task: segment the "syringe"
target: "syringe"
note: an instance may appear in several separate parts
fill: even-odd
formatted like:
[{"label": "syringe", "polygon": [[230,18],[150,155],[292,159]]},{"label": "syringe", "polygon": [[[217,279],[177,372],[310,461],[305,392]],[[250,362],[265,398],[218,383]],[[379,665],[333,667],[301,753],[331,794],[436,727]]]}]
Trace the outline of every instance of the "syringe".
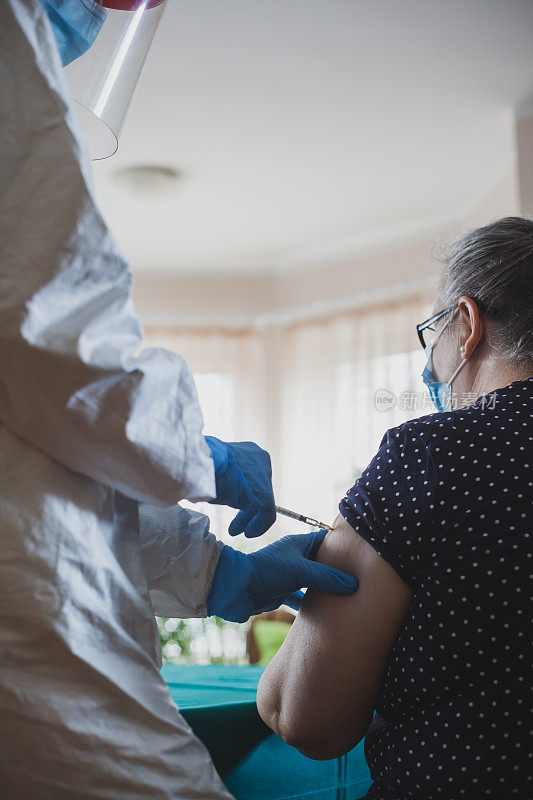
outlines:
[{"label": "syringe", "polygon": [[330,530],[330,531],[334,529],[331,526],[312,518],[287,509],[283,507],[276,506],[276,511],[280,514],[305,523],[313,527],[317,527],[323,529]]}]

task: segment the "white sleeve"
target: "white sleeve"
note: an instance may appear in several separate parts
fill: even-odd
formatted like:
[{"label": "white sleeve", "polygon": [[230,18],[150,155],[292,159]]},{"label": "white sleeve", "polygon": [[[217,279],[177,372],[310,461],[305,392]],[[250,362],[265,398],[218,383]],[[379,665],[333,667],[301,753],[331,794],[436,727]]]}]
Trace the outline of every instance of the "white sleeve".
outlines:
[{"label": "white sleeve", "polygon": [[166,506],[182,499],[209,499],[215,496],[214,471],[209,449],[202,435],[203,421],[192,376],[183,358],[162,349],[145,350],[138,355],[143,333],[131,300],[132,276],[95,203],[90,161],[73,115],[54,36],[39,0],[1,0],[0,5],[0,412],[0,418],[13,432],[68,467],[139,500]]},{"label": "white sleeve", "polygon": [[146,577],[155,615],[159,616],[189,618],[206,616],[206,603],[219,557],[224,544],[209,532],[209,518],[202,514],[183,508],[178,505],[163,509],[140,503],[139,510],[139,523],[143,572]]}]

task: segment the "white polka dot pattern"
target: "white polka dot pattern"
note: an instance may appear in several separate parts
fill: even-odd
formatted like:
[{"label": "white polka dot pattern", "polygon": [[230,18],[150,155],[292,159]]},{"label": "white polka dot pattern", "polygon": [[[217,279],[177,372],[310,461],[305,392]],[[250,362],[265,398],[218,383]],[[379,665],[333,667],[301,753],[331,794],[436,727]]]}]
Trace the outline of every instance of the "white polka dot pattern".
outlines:
[{"label": "white polka dot pattern", "polygon": [[351,526],[387,560],[415,593],[390,654],[371,725],[365,738],[365,753],[374,783],[364,800],[455,800],[477,798],[533,800],[530,738],[532,641],[531,576],[531,535],[533,523],[533,384],[533,377],[498,390],[490,409],[485,396],[464,409],[419,418],[387,431],[373,460],[339,506]]}]

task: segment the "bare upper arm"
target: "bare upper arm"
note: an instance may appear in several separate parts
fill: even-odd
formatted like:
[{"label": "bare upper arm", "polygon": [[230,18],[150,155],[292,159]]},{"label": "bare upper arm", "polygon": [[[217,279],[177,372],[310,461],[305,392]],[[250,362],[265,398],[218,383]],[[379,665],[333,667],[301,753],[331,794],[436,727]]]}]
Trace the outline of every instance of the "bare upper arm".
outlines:
[{"label": "bare upper arm", "polygon": [[307,592],[300,612],[281,649],[267,668],[261,680],[258,695],[258,706],[262,716],[281,736],[311,757],[330,758],[350,749],[364,736],[370,722],[388,657],[411,600],[413,592],[390,565],[339,515],[332,532],[325,538],[316,560],[348,571],[359,579],[359,588],[354,595],[339,596],[317,591]]}]

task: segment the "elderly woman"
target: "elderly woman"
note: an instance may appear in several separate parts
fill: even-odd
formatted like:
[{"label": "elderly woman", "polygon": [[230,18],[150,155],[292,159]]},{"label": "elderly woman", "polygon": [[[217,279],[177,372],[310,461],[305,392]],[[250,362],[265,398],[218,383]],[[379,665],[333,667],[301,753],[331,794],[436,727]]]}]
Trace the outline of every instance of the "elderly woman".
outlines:
[{"label": "elderly woman", "polygon": [[320,561],[353,572],[359,579],[359,591],[346,599],[310,590],[285,643],[262,677],[257,701],[262,717],[282,738],[313,759],[329,759],[347,752],[363,739],[373,782],[365,800],[456,800],[460,798],[533,798],[528,751],[529,682],[531,665],[531,608],[528,595],[533,517],[533,221],[510,216],[471,232],[453,247],[441,281],[436,314],[417,328],[429,359],[423,376],[439,411],[388,430],[372,462],[340,504],[340,515],[317,555]]}]

